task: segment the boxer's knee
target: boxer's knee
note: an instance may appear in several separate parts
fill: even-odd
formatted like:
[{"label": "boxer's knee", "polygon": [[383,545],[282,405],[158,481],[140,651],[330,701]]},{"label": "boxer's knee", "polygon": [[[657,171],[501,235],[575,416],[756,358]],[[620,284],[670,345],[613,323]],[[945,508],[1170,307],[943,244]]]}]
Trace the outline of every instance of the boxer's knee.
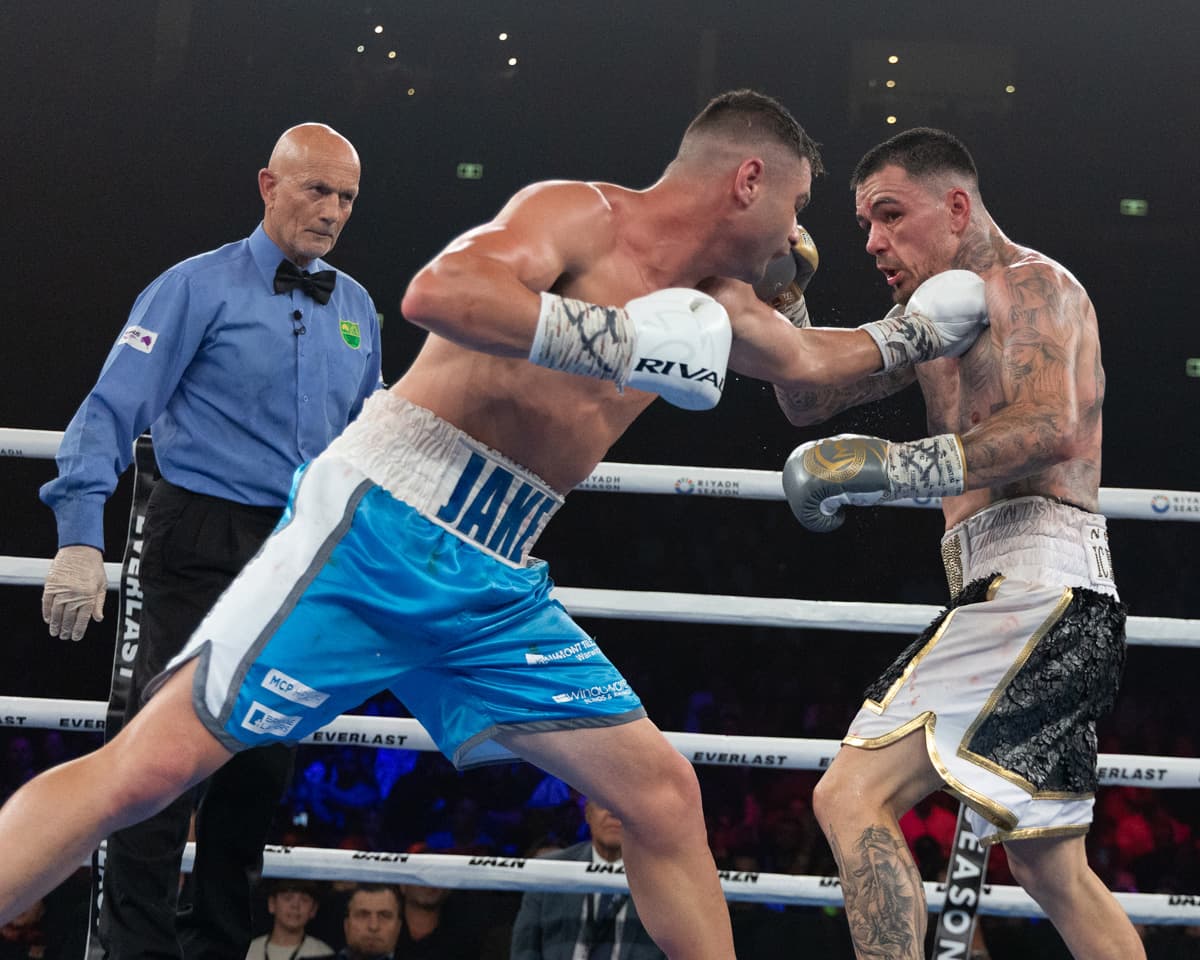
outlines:
[{"label": "boxer's knee", "polygon": [[97,796],[108,796],[111,809],[108,815],[125,823],[136,823],[156,813],[185,791],[191,785],[195,766],[188,749],[145,749],[144,745],[135,745],[122,735],[95,755],[93,779],[109,785],[107,789],[97,788]]},{"label": "boxer's knee", "polygon": [[1033,839],[1005,842],[1005,848],[1009,867],[1016,881],[1039,903],[1072,897],[1074,891],[1084,886],[1090,872],[1087,862],[1083,837]]},{"label": "boxer's knee", "polygon": [[106,793],[114,799],[125,822],[135,822],[153,814],[221,766],[231,755],[206,728],[196,713],[190,698],[190,681],[175,676],[116,737],[95,754],[95,777],[104,778],[110,785]]},{"label": "boxer's knee", "polygon": [[874,819],[874,811],[880,804],[880,799],[871,788],[876,778],[870,773],[869,764],[857,757],[839,754],[815,786],[813,794],[813,813],[827,836],[840,823],[847,819],[866,815]]},{"label": "boxer's knee", "polygon": [[637,790],[627,792],[614,803],[613,809],[627,830],[635,834],[662,840],[676,840],[704,829],[701,792],[695,770],[685,758],[672,748],[666,747],[652,762]]},{"label": "boxer's knee", "polygon": [[838,809],[841,795],[840,784],[830,778],[830,771],[827,771],[818,782],[814,788],[812,802],[813,814],[825,834],[830,835],[834,825],[835,815]]}]

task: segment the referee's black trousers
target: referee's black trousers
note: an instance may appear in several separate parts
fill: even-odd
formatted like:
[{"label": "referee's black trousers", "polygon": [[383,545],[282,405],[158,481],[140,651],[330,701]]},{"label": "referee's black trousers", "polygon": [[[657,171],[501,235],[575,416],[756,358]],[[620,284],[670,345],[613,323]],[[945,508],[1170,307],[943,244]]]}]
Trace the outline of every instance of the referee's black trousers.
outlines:
[{"label": "referee's black trousers", "polygon": [[[148,820],[109,836],[98,930],[109,960],[244,960],[250,938],[250,882],[261,869],[263,846],[279,799],[291,777],[293,750],[283,744],[241,752],[209,779]],[[253,507],[190,492],[159,478],[151,494],[146,516],[140,566],[143,608],[125,722],[138,711],[147,684],[184,645],[207,612],[273,529],[282,511],[274,508]],[[197,850],[193,872],[180,897],[180,862],[195,807]]]}]

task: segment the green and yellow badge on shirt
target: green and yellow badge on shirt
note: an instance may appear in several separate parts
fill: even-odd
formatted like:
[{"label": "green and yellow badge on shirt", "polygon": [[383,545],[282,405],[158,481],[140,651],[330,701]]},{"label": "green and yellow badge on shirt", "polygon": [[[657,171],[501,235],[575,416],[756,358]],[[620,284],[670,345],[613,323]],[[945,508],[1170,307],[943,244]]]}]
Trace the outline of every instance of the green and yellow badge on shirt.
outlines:
[{"label": "green and yellow badge on shirt", "polygon": [[339,327],[342,338],[347,345],[354,349],[358,349],[361,342],[361,335],[359,325],[353,321],[345,320],[339,320]]}]

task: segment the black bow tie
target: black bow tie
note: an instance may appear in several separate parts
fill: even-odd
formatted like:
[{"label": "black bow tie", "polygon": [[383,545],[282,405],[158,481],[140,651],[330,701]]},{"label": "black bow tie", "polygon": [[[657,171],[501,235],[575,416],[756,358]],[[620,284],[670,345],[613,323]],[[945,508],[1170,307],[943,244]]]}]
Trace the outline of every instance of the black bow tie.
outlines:
[{"label": "black bow tie", "polygon": [[336,271],[331,269],[310,273],[303,272],[292,262],[285,259],[279,265],[274,277],[274,290],[276,294],[287,292],[298,287],[319,304],[327,304],[334,289],[336,281]]}]

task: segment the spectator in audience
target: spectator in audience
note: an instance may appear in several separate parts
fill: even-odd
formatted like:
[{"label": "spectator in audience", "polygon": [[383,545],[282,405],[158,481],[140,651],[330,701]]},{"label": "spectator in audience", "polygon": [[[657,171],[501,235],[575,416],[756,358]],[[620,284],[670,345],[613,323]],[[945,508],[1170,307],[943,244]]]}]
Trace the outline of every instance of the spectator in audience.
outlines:
[{"label": "spectator in audience", "polygon": [[399,890],[394,886],[379,884],[357,884],[347,902],[344,921],[345,946],[337,953],[337,960],[395,960],[396,945],[402,930],[402,902]]},{"label": "spectator in audience", "polygon": [[446,888],[417,885],[401,885],[403,923],[395,953],[396,960],[460,960],[479,955],[478,929],[474,923],[449,922],[444,908],[453,891]]},{"label": "spectator in audience", "polygon": [[333,957],[334,949],[323,941],[307,934],[307,926],[318,912],[318,890],[315,882],[304,880],[282,879],[273,883],[267,898],[267,909],[273,920],[271,932],[251,940],[247,954],[247,960],[306,960],[304,958]]}]

